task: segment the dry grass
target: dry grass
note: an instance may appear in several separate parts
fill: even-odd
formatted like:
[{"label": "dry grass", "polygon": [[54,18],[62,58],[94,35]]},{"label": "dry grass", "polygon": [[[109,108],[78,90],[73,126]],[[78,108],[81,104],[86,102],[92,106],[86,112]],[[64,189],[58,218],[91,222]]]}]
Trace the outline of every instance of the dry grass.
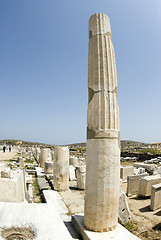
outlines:
[{"label": "dry grass", "polygon": [[40,192],[38,186],[37,180],[35,176],[33,178],[33,202],[36,203],[42,203]]}]

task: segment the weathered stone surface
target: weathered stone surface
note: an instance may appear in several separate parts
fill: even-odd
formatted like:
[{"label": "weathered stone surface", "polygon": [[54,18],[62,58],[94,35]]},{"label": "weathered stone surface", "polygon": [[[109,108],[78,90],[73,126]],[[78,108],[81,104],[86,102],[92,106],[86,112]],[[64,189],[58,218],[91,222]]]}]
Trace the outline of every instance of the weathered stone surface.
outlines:
[{"label": "weathered stone surface", "polygon": [[[58,213],[56,206],[53,204],[33,204],[19,203],[21,204],[15,203],[0,203],[0,212],[2,217],[0,219],[0,228],[14,228],[14,229],[16,233],[16,227],[18,228],[25,227],[23,228],[29,227],[33,228],[36,234],[35,235],[34,240],[71,240],[73,239],[64,224],[63,221]],[[3,240],[4,238],[0,236],[0,240]],[[14,217],[11,217],[11,213],[12,213]],[[26,237],[22,239],[30,239]]]},{"label": "weathered stone surface", "polygon": [[135,175],[144,174],[146,172],[145,168],[140,167],[138,168],[134,168],[134,173]]},{"label": "weathered stone surface", "polygon": [[45,177],[45,173],[44,173],[42,168],[40,167],[35,167],[36,175],[38,177]]},{"label": "weathered stone surface", "polygon": [[57,200],[57,195],[55,193],[57,192],[53,190],[43,190],[42,192],[44,201],[47,203],[56,204]]},{"label": "weathered stone surface", "polygon": [[154,174],[155,175],[159,175],[157,174],[161,175],[161,167],[157,167],[159,168],[155,168],[153,175]]},{"label": "weathered stone surface", "polygon": [[88,91],[89,89],[88,100],[87,127],[87,146],[86,169],[85,209],[84,222],[87,229],[95,231],[107,231],[116,227],[118,218],[119,192],[120,172],[120,140],[119,113],[117,91],[117,77],[116,70],[115,55],[111,37],[110,22],[108,17],[104,14],[99,13],[91,16],[89,23],[89,49],[88,72]]},{"label": "weathered stone surface", "polygon": [[40,152],[40,148],[36,148],[35,155],[36,160],[39,161]]},{"label": "weathered stone surface", "polygon": [[19,167],[23,167],[22,168],[25,166],[24,159],[25,158],[19,157]]},{"label": "weathered stone surface", "polygon": [[49,161],[45,161],[44,164],[44,170],[46,174],[53,174],[53,169],[54,163],[50,161],[49,163]]},{"label": "weathered stone surface", "polygon": [[40,191],[46,190],[50,189],[48,182],[43,178],[37,178],[38,186]]},{"label": "weathered stone surface", "polygon": [[160,183],[161,183],[161,177],[160,175],[156,175],[154,176],[147,176],[141,179],[140,182],[139,194],[137,195],[142,196],[151,196],[151,189],[152,185],[154,185]]},{"label": "weathered stone surface", "polygon": [[147,172],[149,172],[151,175],[153,173],[156,167],[156,165],[154,164],[150,164],[138,163],[134,163],[134,165],[133,166],[137,168],[141,168],[139,167],[144,168],[145,168]]},{"label": "weathered stone surface", "polygon": [[76,171],[77,181],[77,188],[79,189],[83,189],[81,190],[85,189],[85,185],[86,173],[86,166],[79,166],[81,167],[76,167]]},{"label": "weathered stone surface", "polygon": [[119,224],[116,225],[116,228],[111,231],[105,232],[99,232],[89,231],[89,230],[85,228],[84,223],[84,219],[83,214],[81,215],[76,215],[72,216],[72,222],[75,227],[79,233],[80,233],[83,238],[83,240],[137,240],[141,239],[137,237],[130,232],[121,225]]},{"label": "weathered stone surface", "polygon": [[11,179],[7,178],[0,178],[0,202],[23,202],[25,199],[24,179],[24,176],[22,171],[13,171],[11,174]]},{"label": "weathered stone surface", "polygon": [[158,184],[154,185],[153,184],[151,191],[151,202],[150,207],[152,211],[153,209],[153,211],[159,208],[161,208],[161,183]]},{"label": "weathered stone surface", "polygon": [[2,170],[0,170],[1,176],[1,178],[10,178],[11,169],[8,167],[7,167]]},{"label": "weathered stone surface", "polygon": [[54,169],[53,178],[53,185],[55,190],[60,191],[67,190],[69,187],[69,151],[68,147],[64,147],[56,146],[55,149]]},{"label": "weathered stone surface", "polygon": [[76,168],[72,165],[69,165],[69,180],[72,181],[76,180],[75,169]]},{"label": "weathered stone surface", "polygon": [[127,167],[121,167],[120,177],[123,181],[127,180],[127,176],[135,174],[134,173],[134,167],[130,166],[125,166]]},{"label": "weathered stone surface", "polygon": [[122,191],[120,191],[119,204],[119,214],[118,214],[120,222],[121,222],[121,224],[125,225],[129,220],[131,218],[131,214],[128,206],[126,194]]},{"label": "weathered stone surface", "polygon": [[77,167],[79,165],[78,162],[78,158],[74,156],[70,156],[69,160],[69,164],[75,167]]},{"label": "weathered stone surface", "polygon": [[148,173],[143,173],[145,174],[134,175],[128,176],[127,179],[127,195],[130,196],[134,194],[138,194],[139,193],[140,181],[140,180],[146,176],[148,176]]}]

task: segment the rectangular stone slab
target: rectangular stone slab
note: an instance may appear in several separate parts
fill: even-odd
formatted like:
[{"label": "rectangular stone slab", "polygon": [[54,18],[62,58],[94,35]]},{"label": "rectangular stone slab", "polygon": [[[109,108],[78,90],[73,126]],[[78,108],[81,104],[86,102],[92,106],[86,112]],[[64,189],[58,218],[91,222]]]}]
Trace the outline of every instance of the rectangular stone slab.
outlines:
[{"label": "rectangular stone slab", "polygon": [[[15,203],[7,203],[1,202],[0,205],[0,229],[3,228],[9,228],[15,226],[22,227],[29,226],[33,226],[37,233],[36,239],[35,237],[34,240],[71,240],[73,239],[69,233],[58,213],[56,207],[52,204],[37,204]],[[0,240],[4,240],[3,239],[0,235]]]},{"label": "rectangular stone slab", "polygon": [[139,194],[137,195],[142,196],[148,197],[146,196],[151,196],[151,188],[153,185],[161,183],[161,176],[159,175],[156,175],[152,176],[148,176],[141,179],[140,182]]},{"label": "rectangular stone slab", "polygon": [[129,196],[133,194],[138,194],[139,191],[140,181],[143,177],[148,176],[148,173],[143,173],[145,174],[132,175],[127,177],[127,196]]},{"label": "rectangular stone slab", "polygon": [[152,186],[151,195],[151,203],[150,207],[152,211],[153,209],[153,211],[159,208],[161,208],[161,183],[157,184]]},{"label": "rectangular stone slab", "polygon": [[135,174],[134,173],[134,168],[131,166],[127,166],[125,167],[121,167],[120,172],[120,179],[121,177],[123,181],[126,181],[128,176]]},{"label": "rectangular stone slab", "polygon": [[131,233],[121,225],[119,223],[118,226],[114,230],[106,232],[96,232],[87,230],[84,225],[84,218],[83,214],[81,215],[76,215],[72,216],[72,222],[75,227],[79,233],[80,233],[83,238],[83,240],[137,240],[141,239],[137,237]]}]

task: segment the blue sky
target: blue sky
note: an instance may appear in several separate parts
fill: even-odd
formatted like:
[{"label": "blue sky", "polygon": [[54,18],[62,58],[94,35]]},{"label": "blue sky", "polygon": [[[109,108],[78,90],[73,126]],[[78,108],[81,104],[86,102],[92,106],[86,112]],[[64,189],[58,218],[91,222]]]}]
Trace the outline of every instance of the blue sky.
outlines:
[{"label": "blue sky", "polygon": [[86,141],[87,90],[88,66],[88,22],[91,15],[98,12],[103,12],[110,17],[112,32],[112,37],[115,50],[117,67],[121,133],[121,139],[136,140],[146,142],[161,142],[161,112],[160,108],[161,96],[161,0],[141,0],[98,0],[67,0],[56,1],[52,0],[0,0],[0,82],[1,86],[0,97],[1,108],[0,129],[0,139],[18,139],[55,144],[63,144]]}]

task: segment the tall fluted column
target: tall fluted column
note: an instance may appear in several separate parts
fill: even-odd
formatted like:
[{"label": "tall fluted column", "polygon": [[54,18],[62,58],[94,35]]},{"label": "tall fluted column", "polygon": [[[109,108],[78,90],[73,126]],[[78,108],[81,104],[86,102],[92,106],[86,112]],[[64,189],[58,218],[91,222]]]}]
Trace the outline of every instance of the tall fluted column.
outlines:
[{"label": "tall fluted column", "polygon": [[97,13],[99,14],[92,15],[89,21],[89,48],[88,71],[88,83],[89,95],[87,119],[87,154],[86,165],[87,163],[86,176],[85,203],[84,222],[87,229],[100,232],[111,230],[116,227],[118,218],[119,190],[120,148],[120,138],[119,115],[117,88],[117,78],[115,56],[111,35],[110,20],[105,14]]}]

